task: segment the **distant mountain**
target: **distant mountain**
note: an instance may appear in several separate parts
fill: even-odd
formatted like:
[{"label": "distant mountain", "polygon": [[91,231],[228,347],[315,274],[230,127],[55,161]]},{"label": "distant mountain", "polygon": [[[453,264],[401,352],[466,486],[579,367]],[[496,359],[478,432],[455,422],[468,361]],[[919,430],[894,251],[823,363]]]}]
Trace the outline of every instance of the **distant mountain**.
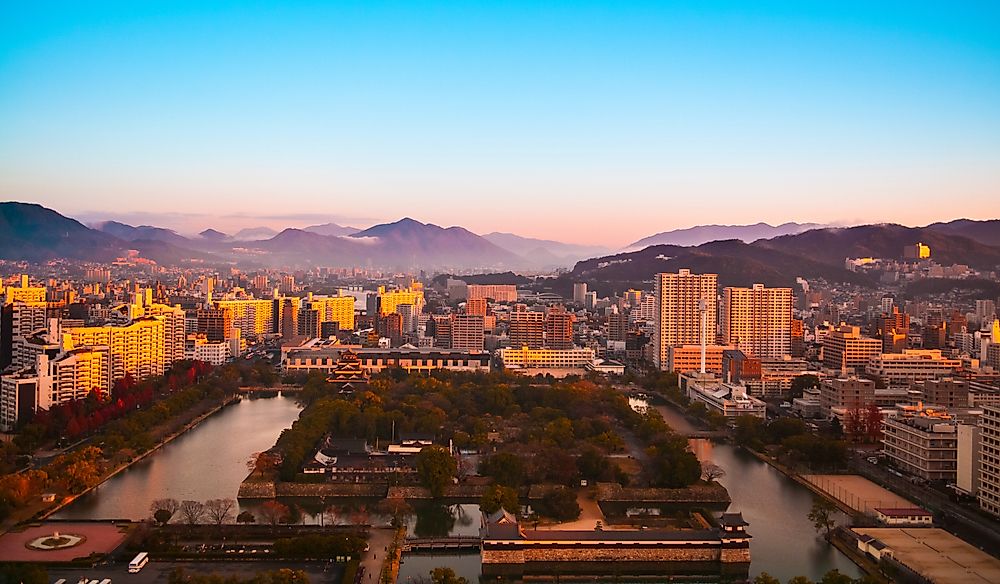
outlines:
[{"label": "distant mountain", "polygon": [[800,233],[809,230],[824,227],[814,223],[798,223],[790,222],[775,226],[765,223],[758,223],[750,225],[707,225],[662,232],[639,240],[626,247],[624,251],[638,250],[651,245],[663,245],[696,246],[713,241],[719,241],[735,239],[748,243],[761,239],[768,239],[779,236]]},{"label": "distant mountain", "polygon": [[56,258],[109,261],[117,257],[125,247],[125,242],[109,234],[89,228],[77,221],[37,204],[14,202],[1,202],[0,207],[0,258],[12,260],[41,261]]},{"label": "distant mountain", "polygon": [[994,246],[1000,246],[1000,220],[979,220],[960,219],[947,222],[940,222],[929,225],[923,228],[942,233],[958,235],[971,239],[983,244]]},{"label": "distant mountain", "polygon": [[275,230],[268,227],[261,226],[261,227],[246,228],[242,229],[232,236],[232,239],[238,241],[251,241],[272,238],[279,233]]},{"label": "distant mountain", "polygon": [[353,227],[339,225],[333,222],[310,226],[303,229],[305,231],[322,235],[331,236],[342,236],[351,235],[360,231],[361,230]]},{"label": "distant mountain", "polygon": [[380,224],[351,235],[345,238],[367,242],[369,246],[369,255],[396,265],[461,266],[525,265],[525,260],[516,254],[501,248],[482,237],[460,227],[445,228],[431,224],[425,224],[410,218],[405,218],[394,223]]},{"label": "distant mountain", "polygon": [[571,273],[561,277],[563,292],[570,291],[572,282],[588,282],[589,286],[603,294],[613,291],[621,292],[628,288],[642,286],[652,280],[655,274],[661,272],[675,272],[685,267],[696,273],[718,273],[720,286],[748,286],[754,283],[762,283],[769,286],[793,287],[796,277],[823,278],[831,281],[872,284],[868,277],[843,269],[843,258],[838,265],[827,264],[802,255],[751,245],[738,240],[711,242],[694,247],[664,245],[650,246],[638,251],[628,252],[591,259],[577,263]]},{"label": "distant mountain", "polygon": [[230,239],[230,236],[214,229],[209,228],[199,233],[200,237],[208,241],[215,242],[221,242]]},{"label": "distant mountain", "polygon": [[137,227],[116,221],[105,221],[94,226],[99,230],[126,241],[146,240],[151,241],[160,241],[183,247],[190,246],[192,242],[186,238],[169,229],[145,225]]},{"label": "distant mountain", "polygon": [[599,246],[589,246],[565,243],[557,241],[524,237],[509,233],[494,232],[481,236],[485,239],[498,246],[522,257],[535,262],[541,267],[570,265],[579,260],[609,253],[611,249]]},{"label": "distant mountain", "polygon": [[[187,259],[212,259],[210,255],[183,248],[166,241],[151,239],[126,240],[100,230],[88,228],[78,221],[64,216],[55,211],[36,204],[3,201],[0,205],[0,259],[31,261],[43,261],[56,258],[108,262],[123,255],[129,249],[138,249],[142,256],[161,263],[177,263]],[[143,231],[128,231],[130,226],[119,224],[124,231],[135,234]],[[158,228],[149,228],[154,235],[164,235]]]},{"label": "distant mountain", "polygon": [[961,235],[945,232],[932,228],[914,228],[893,224],[881,224],[841,228],[826,228],[754,242],[754,246],[807,257],[832,265],[841,265],[847,257],[872,257],[888,259],[902,259],[904,247],[921,241],[931,247],[931,259],[946,265],[957,263],[983,269],[992,269],[1000,265],[1000,247],[990,246]]}]

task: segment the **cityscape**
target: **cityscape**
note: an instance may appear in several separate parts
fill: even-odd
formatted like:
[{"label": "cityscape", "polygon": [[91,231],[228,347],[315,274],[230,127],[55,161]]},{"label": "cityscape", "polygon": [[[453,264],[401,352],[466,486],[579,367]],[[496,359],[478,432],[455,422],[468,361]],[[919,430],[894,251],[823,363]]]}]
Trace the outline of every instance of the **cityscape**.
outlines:
[{"label": "cityscape", "polygon": [[0,7],[0,321],[0,584],[444,584],[558,582],[765,584],[1000,583],[1000,48],[995,5],[917,3],[906,7],[640,3],[597,3],[343,3],[14,5]]}]

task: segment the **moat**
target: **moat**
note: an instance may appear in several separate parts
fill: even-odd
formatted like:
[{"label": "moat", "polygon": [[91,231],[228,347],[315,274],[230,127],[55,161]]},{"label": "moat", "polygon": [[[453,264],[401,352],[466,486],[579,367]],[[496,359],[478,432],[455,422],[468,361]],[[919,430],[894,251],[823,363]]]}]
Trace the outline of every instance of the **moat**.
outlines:
[{"label": "moat", "polygon": [[[256,453],[271,448],[280,433],[298,417],[300,408],[293,397],[247,399],[228,407],[147,458],[59,512],[55,517],[63,519],[142,519],[148,517],[152,500],[168,497],[203,501],[211,498],[236,497],[240,484],[247,474],[247,461]],[[751,455],[729,445],[696,440],[691,444],[699,458],[712,460],[727,472],[719,481],[728,489],[733,502],[730,510],[743,512],[753,537],[751,545],[751,576],[764,570],[784,581],[797,574],[817,579],[832,568],[855,577],[862,573],[848,558],[818,537],[807,517],[813,498],[811,492]],[[445,506],[426,504],[416,506],[415,514],[410,517],[410,530],[423,535],[474,535],[479,528],[478,508],[470,504]],[[399,581],[425,575],[433,567],[447,565],[473,581],[479,580],[480,566],[478,554],[456,554],[448,555],[405,555]],[[305,512],[299,520],[312,523],[331,520]],[[241,507],[253,509],[253,504],[243,503]]]}]

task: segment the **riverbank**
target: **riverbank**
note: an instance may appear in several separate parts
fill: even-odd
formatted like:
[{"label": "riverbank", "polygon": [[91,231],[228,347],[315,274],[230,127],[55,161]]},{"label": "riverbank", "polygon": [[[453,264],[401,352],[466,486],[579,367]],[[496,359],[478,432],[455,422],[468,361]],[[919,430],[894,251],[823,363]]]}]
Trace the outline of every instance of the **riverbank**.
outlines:
[{"label": "riverbank", "polygon": [[180,428],[163,436],[147,451],[103,475],[97,483],[81,492],[64,498],[54,506],[45,510],[40,514],[34,515],[31,519],[43,520],[48,518],[73,503],[78,499],[97,489],[106,482],[155,453],[161,448],[196,427],[204,421],[231,405],[240,401],[241,397],[236,393],[225,398],[219,403],[186,423]]}]

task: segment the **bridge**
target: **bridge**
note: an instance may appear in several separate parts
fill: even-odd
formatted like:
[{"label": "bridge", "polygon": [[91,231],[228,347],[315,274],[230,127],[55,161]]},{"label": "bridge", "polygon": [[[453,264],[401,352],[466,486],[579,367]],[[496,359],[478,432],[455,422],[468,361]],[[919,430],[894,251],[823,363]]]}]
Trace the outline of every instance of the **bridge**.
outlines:
[{"label": "bridge", "polygon": [[280,392],[283,393],[298,392],[303,390],[303,386],[293,385],[280,385],[272,387],[256,386],[243,386],[236,389],[240,393],[276,393]]},{"label": "bridge", "polygon": [[416,551],[462,550],[480,549],[481,545],[481,538],[470,536],[458,536],[454,537],[432,538],[409,538],[404,540],[402,548],[403,552]]},{"label": "bridge", "polygon": [[715,439],[720,440],[728,437],[728,433],[722,430],[714,431],[709,431],[699,431],[687,432],[682,435],[687,438],[692,438]]}]

